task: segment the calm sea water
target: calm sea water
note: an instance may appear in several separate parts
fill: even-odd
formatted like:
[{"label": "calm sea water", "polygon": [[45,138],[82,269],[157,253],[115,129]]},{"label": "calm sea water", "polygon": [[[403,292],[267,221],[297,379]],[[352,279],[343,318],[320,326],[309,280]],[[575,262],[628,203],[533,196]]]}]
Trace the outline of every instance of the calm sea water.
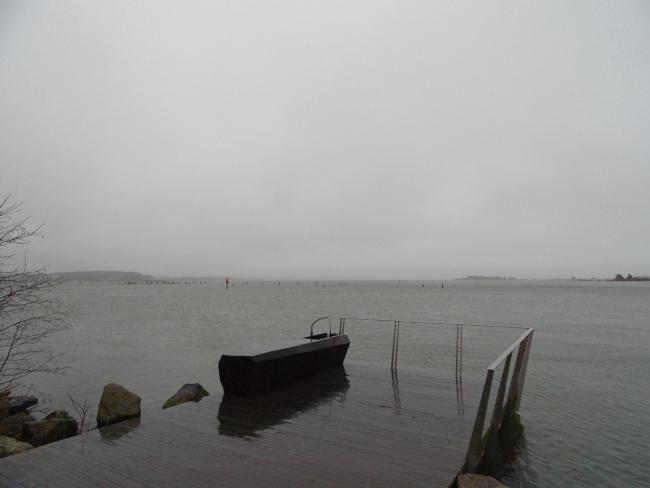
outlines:
[{"label": "calm sea water", "polygon": [[[306,334],[310,320],[325,315],[531,326],[536,328],[521,412],[526,429],[525,448],[507,481],[514,487],[570,486],[575,487],[650,487],[650,367],[650,283],[506,281],[448,281],[442,289],[439,282],[346,283],[252,283],[225,290],[222,284],[137,286],[106,283],[63,284],[56,291],[68,313],[68,328],[52,339],[53,348],[64,354],[63,363],[70,368],[65,376],[33,377],[31,389],[40,394],[48,392],[50,407],[71,408],[65,393],[96,406],[104,383],[119,382],[141,395],[146,408],[158,408],[182,383],[199,381],[212,393],[220,393],[217,371],[218,355],[265,344],[280,343]],[[453,377],[455,362],[455,327],[403,326],[400,347],[400,367],[427,368]],[[485,367],[517,336],[518,330],[465,328],[463,362],[466,381],[481,380]],[[388,366],[393,331],[388,323],[350,321],[345,329],[353,342],[347,360]]]}]

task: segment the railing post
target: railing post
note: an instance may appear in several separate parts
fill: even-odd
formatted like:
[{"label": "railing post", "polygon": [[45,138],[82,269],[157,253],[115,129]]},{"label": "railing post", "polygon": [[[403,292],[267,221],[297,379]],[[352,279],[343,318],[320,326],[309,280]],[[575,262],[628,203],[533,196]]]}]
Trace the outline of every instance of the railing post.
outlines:
[{"label": "railing post", "polygon": [[400,322],[396,320],[394,321],[393,340],[392,346],[391,363],[391,370],[396,369],[397,367],[398,352],[399,342],[399,334]]},{"label": "railing post", "polygon": [[459,416],[464,416],[464,411],[463,386],[462,381],[462,344],[463,324],[456,324],[456,368],[455,372],[456,392],[458,411]]},{"label": "railing post", "polygon": [[526,345],[528,338],[525,338],[519,345],[516,359],[510,386],[507,403],[508,403],[510,407],[516,410],[517,400],[518,395],[519,397],[519,378],[524,357]]},{"label": "railing post", "polygon": [[456,382],[458,382],[459,354],[459,326],[460,325],[456,324],[456,339],[455,360],[455,378]]},{"label": "railing post", "polygon": [[395,369],[397,369],[397,354],[399,351],[399,327],[400,325],[399,320],[396,322],[397,326],[397,338],[395,341]]},{"label": "railing post", "polygon": [[391,370],[395,369],[394,368],[395,358],[395,345],[396,337],[397,323],[398,322],[394,321],[393,326],[393,338],[392,342],[391,361]]},{"label": "railing post", "polygon": [[491,424],[494,424],[498,419],[500,415],[503,408],[503,404],[507,383],[510,365],[511,361],[512,353],[507,356],[502,373],[498,392],[495,400],[492,417]]},{"label": "railing post", "polygon": [[515,406],[515,410],[519,409],[523,392],[529,355],[532,344],[533,332],[532,330],[526,340],[526,344],[522,367],[519,376],[518,394]]},{"label": "railing post", "polygon": [[483,434],[483,429],[488,406],[494,370],[488,369],[486,374],[486,378],[476,418],[466,458],[466,472],[474,472],[480,455],[480,446]]},{"label": "railing post", "polygon": [[463,324],[460,324],[460,351],[458,365],[458,376],[460,380],[460,386],[462,389],[463,385]]},{"label": "railing post", "polygon": [[456,382],[462,384],[462,352],[463,328],[463,324],[456,324],[456,355],[455,376]]}]

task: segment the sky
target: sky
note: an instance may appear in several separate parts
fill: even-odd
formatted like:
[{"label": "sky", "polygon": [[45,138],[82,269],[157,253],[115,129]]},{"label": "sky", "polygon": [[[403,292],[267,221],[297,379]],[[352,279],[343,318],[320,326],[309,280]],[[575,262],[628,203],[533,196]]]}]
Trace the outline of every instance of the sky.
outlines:
[{"label": "sky", "polygon": [[32,241],[27,252],[30,266],[47,265],[50,271],[131,270],[161,276],[177,275],[323,279],[441,279],[480,274],[534,278],[611,277],[617,272],[650,275],[650,1],[504,1],[204,1],[0,1],[0,193],[23,203],[23,214],[44,228],[44,238]]}]

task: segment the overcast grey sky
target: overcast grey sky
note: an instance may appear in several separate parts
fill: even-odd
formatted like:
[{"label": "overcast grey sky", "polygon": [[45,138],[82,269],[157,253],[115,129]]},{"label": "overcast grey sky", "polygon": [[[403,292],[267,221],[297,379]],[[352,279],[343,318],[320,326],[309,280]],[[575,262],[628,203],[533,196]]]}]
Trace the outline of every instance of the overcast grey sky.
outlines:
[{"label": "overcast grey sky", "polygon": [[617,272],[650,273],[650,3],[646,1],[340,1],[50,1],[0,0],[0,192],[24,203],[25,213],[45,225],[45,237],[30,245],[29,260],[53,271],[103,269],[135,270],[156,275],[218,275],[289,278],[447,278],[472,274],[496,274],[529,277],[608,276]]}]

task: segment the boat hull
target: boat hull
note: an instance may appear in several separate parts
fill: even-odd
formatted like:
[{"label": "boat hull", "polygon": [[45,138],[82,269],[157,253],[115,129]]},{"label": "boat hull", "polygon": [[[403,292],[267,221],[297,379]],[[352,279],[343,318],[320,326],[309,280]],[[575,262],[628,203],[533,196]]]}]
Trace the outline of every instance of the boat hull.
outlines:
[{"label": "boat hull", "polygon": [[250,396],[264,393],[297,380],[331,368],[342,367],[350,343],[347,335],[338,335],[331,337],[257,355],[241,356],[222,355],[219,364],[219,376],[225,393],[242,396]]}]

